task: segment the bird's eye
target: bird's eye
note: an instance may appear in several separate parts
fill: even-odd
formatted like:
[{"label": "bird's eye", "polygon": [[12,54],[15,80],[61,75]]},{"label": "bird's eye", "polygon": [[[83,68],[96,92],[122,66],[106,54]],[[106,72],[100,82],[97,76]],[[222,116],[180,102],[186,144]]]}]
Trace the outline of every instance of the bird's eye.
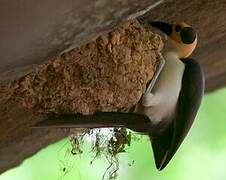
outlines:
[{"label": "bird's eye", "polygon": [[180,25],[176,25],[175,27],[175,31],[178,32],[180,32],[181,28],[181,26]]},{"label": "bird's eye", "polygon": [[195,41],[196,37],[196,32],[192,29],[194,28],[188,27],[186,27],[182,29],[180,33],[182,42],[186,44],[191,44]]}]

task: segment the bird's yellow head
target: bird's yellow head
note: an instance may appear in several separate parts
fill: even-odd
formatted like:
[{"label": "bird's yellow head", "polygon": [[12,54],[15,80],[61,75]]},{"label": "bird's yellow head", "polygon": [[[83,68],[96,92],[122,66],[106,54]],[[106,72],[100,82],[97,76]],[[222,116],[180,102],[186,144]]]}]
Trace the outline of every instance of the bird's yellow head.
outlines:
[{"label": "bird's yellow head", "polygon": [[169,36],[168,40],[171,45],[171,48],[177,52],[180,59],[181,58],[185,58],[189,56],[192,53],[196,46],[197,42],[197,35],[193,28],[187,24],[183,22],[172,24],[170,24],[162,22],[151,22],[150,24],[163,32]]}]

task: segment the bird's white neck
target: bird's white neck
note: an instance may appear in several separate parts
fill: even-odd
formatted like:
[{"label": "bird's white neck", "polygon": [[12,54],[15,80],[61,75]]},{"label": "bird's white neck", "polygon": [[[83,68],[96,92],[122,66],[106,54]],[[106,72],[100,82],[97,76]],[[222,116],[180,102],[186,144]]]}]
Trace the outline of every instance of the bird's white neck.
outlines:
[{"label": "bird's white neck", "polygon": [[163,54],[164,57],[166,62],[165,66],[165,70],[175,71],[175,69],[180,68],[178,69],[183,69],[184,71],[184,64],[179,58],[179,57],[178,53],[172,50],[170,51],[165,51]]}]

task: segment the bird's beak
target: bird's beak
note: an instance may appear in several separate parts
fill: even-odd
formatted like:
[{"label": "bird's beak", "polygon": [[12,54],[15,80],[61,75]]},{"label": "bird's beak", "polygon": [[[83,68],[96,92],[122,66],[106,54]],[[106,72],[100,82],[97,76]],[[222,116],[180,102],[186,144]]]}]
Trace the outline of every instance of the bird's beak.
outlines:
[{"label": "bird's beak", "polygon": [[149,24],[154,27],[160,30],[166,34],[169,35],[172,33],[173,28],[172,24],[164,23],[166,22],[156,21],[152,21],[154,22],[150,22]]}]

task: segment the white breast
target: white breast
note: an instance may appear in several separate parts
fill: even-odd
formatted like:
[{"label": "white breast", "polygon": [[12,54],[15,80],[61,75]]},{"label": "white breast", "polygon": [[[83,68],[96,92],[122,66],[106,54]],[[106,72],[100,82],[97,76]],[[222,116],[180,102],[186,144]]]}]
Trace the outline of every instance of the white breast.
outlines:
[{"label": "white breast", "polygon": [[[172,116],[175,111],[175,109],[178,99],[181,88],[181,85],[185,66],[184,64],[177,56],[174,52],[166,52],[167,53],[163,54],[164,57],[166,62],[164,67],[154,86],[152,91],[153,95],[150,99],[145,99],[145,101],[151,101],[151,106],[142,108],[143,113],[144,113],[149,116],[149,118],[154,122],[152,123],[157,123],[164,119],[167,119],[164,117],[168,117]],[[148,98],[148,96],[144,96],[143,98]],[[171,118],[166,118],[169,119]]]}]

